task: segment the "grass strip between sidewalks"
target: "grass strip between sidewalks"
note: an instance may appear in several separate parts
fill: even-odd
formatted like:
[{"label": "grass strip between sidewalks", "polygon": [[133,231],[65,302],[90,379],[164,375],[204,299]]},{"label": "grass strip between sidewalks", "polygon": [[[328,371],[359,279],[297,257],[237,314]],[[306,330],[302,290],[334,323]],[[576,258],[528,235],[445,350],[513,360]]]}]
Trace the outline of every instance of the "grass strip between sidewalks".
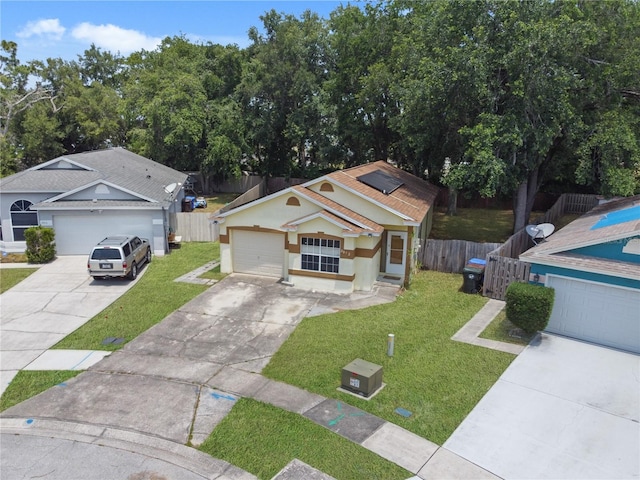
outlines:
[{"label": "grass strip between sidewalks", "polygon": [[3,411],[54,386],[62,384],[67,380],[76,376],[83,372],[70,370],[52,371],[31,371],[23,370],[18,372],[16,376],[7,388],[0,399],[0,411]]},{"label": "grass strip between sidewalks", "polygon": [[411,473],[374,453],[316,424],[302,416],[253,400],[244,398],[239,400],[233,408],[199,449],[215,457],[226,461],[252,473],[262,479],[270,479],[292,460],[296,458],[340,480],[378,479],[383,480],[403,480],[410,477]]},{"label": "grass strip between sidewalks", "polygon": [[[484,330],[479,336],[483,338],[504,342],[527,346],[535,334],[528,334],[516,328],[516,326],[507,319],[505,310],[503,309]],[[518,330],[522,336],[520,337],[515,337],[509,334],[514,330]]]}]

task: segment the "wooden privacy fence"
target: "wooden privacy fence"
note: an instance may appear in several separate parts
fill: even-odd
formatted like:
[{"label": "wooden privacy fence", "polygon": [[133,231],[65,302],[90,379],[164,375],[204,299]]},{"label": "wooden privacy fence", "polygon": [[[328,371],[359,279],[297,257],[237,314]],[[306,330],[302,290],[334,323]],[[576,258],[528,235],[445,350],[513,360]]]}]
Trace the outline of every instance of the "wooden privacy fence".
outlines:
[{"label": "wooden privacy fence", "polygon": [[502,244],[496,243],[479,243],[461,240],[441,240],[427,239],[419,257],[422,266],[428,269],[448,273],[461,273],[464,267],[471,258],[476,258],[485,259],[486,255],[500,246]]},{"label": "wooden privacy fence", "polygon": [[210,222],[209,218],[211,217],[211,213],[185,212],[170,214],[170,223],[176,234],[182,237],[181,242],[196,242],[217,241],[219,237],[219,226]]},{"label": "wooden privacy fence", "polygon": [[266,195],[266,189],[267,183],[264,178],[260,183],[256,185],[249,190],[232,201],[219,210],[216,214],[224,213],[232,209],[260,198]]},{"label": "wooden privacy fence", "polygon": [[[484,278],[483,295],[494,299],[505,300],[506,290],[509,284],[514,281],[529,281],[530,263],[518,261],[519,255],[533,246],[531,238],[523,228],[514,234],[505,243],[486,255],[486,265]],[[553,223],[566,214],[585,214],[598,204],[598,199],[597,195],[573,194],[562,194],[553,206],[542,216],[534,220],[532,224]]]},{"label": "wooden privacy fence", "polygon": [[[478,243],[459,240],[439,240],[427,239],[419,255],[419,259],[423,267],[432,270],[449,273],[461,273],[468,260],[472,258],[484,258],[486,262],[484,280],[483,295],[495,299],[504,300],[508,285],[514,281],[529,281],[530,264],[518,260],[519,255],[533,246],[531,238],[523,228],[514,234],[504,243]],[[598,197],[594,195],[572,194],[562,194],[553,206],[543,215],[532,221],[533,224],[548,223],[553,223],[566,214],[585,214],[598,204]]]},{"label": "wooden privacy fence", "polygon": [[266,187],[266,182],[263,178],[259,184],[255,186],[215,213],[200,213],[196,211],[175,213],[170,215],[170,223],[176,235],[180,236],[182,242],[196,242],[217,241],[219,238],[219,225],[212,222],[211,219],[219,214],[241,205],[248,203],[265,195]]},{"label": "wooden privacy fence", "polygon": [[533,223],[537,224],[544,223],[552,223],[565,214],[583,214],[588,212],[598,204],[598,196],[586,194],[562,194],[558,199],[551,209],[550,209],[542,216],[535,219]]},{"label": "wooden privacy fence", "polygon": [[531,265],[526,262],[521,262],[518,259],[492,254],[486,256],[486,263],[483,288],[483,295],[493,299],[504,300],[506,296],[506,291],[509,284],[515,281],[528,281]]}]

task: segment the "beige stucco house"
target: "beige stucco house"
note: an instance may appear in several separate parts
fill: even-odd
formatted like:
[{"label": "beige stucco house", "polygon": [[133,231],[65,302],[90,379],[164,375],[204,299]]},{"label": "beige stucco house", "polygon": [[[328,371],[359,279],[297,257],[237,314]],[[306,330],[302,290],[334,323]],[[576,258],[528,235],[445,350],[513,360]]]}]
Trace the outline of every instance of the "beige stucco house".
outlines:
[{"label": "beige stucco house", "polygon": [[377,280],[382,279],[408,284],[412,270],[416,267],[417,252],[431,229],[433,205],[438,192],[438,188],[382,160],[344,170],[337,171],[300,185],[294,186],[231,210],[212,219],[220,226],[221,272],[227,273],[236,272],[278,277],[298,287],[337,292],[370,291]]}]

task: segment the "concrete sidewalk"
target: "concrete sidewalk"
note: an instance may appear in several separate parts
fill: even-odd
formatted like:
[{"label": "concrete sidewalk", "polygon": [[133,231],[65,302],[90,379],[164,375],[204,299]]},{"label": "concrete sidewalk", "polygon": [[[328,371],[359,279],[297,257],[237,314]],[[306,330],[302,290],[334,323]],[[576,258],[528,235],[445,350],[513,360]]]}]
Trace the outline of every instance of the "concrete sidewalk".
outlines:
[{"label": "concrete sidewalk", "polygon": [[489,299],[479,312],[457,332],[452,336],[452,340],[470,344],[517,355],[521,353],[525,348],[525,346],[481,338],[479,336],[500,312],[505,306],[505,302],[493,299]]}]

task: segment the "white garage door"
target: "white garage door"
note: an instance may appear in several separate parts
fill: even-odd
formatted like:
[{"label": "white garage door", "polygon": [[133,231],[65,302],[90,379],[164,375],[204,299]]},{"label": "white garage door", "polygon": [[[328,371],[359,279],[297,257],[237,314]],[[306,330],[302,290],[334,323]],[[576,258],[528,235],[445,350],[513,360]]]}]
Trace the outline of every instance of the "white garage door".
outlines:
[{"label": "white garage door", "polygon": [[546,285],[555,288],[555,302],[547,331],[595,343],[640,353],[640,292],[620,287],[556,276],[549,276]]},{"label": "white garage door", "polygon": [[283,276],[284,264],[284,235],[280,234],[238,230],[233,230],[231,237],[231,245],[233,261],[233,272],[275,277],[279,278]]},{"label": "white garage door", "polygon": [[115,214],[103,214],[91,215],[53,215],[53,226],[55,233],[56,250],[58,255],[71,255],[88,254],[93,246],[106,237],[111,235],[124,234],[136,235],[142,238],[146,238],[152,241],[152,221],[149,215],[123,212]]}]

